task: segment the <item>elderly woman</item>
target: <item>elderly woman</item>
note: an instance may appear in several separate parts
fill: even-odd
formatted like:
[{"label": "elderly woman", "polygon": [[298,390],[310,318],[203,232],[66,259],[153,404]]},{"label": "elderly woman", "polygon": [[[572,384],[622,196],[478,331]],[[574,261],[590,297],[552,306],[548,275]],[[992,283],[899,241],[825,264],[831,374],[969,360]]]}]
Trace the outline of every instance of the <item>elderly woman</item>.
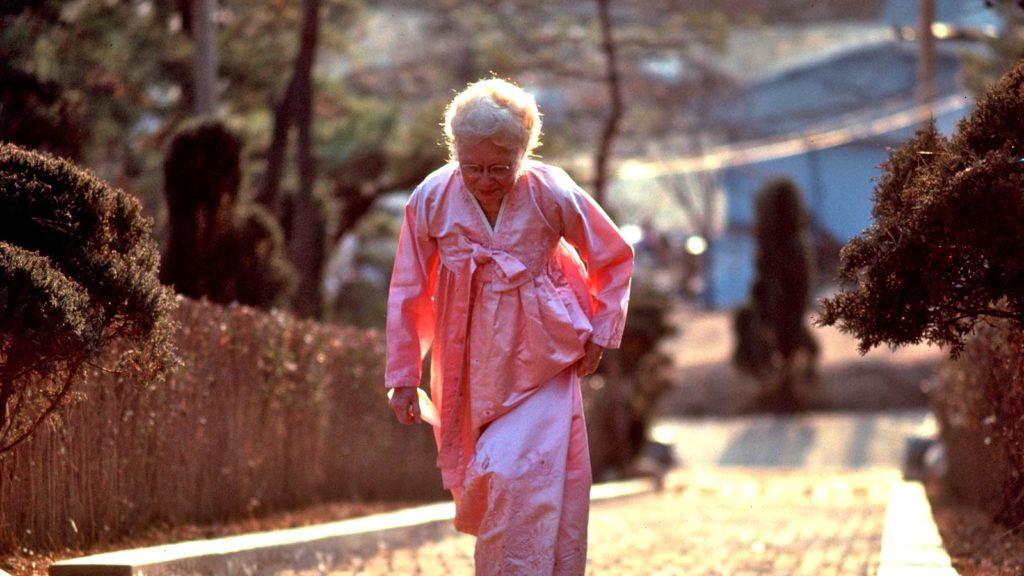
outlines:
[{"label": "elderly woman", "polygon": [[565,172],[530,158],[538,144],[542,121],[531,95],[503,79],[477,81],[455,97],[447,109],[444,128],[452,161],[425,178],[408,201],[395,262],[388,303],[386,387],[394,389],[389,405],[402,424],[421,421],[418,391],[423,357],[432,348],[430,393],[441,418],[434,429],[443,483],[456,502],[455,528],[477,536],[475,556],[477,574],[584,574],[591,473],[579,378],[595,372],[604,349],[619,345],[625,321],[634,253],[607,215]]}]

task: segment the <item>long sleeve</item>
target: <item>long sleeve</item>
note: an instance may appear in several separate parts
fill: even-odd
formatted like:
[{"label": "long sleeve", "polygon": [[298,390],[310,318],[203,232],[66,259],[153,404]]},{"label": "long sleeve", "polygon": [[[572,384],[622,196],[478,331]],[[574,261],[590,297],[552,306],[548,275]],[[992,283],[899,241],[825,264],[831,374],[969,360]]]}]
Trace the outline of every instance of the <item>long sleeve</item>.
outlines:
[{"label": "long sleeve", "polygon": [[563,192],[560,203],[563,237],[577,249],[587,268],[587,288],[592,300],[593,315],[591,321],[594,330],[591,336],[592,342],[607,348],[617,348],[620,344],[625,323],[634,257],[632,248],[624,239],[618,229],[601,207],[563,172],[559,178]]},{"label": "long sleeve", "polygon": [[435,326],[434,310],[432,298],[435,290],[438,261],[437,241],[428,235],[422,186],[414,192],[407,205],[399,240],[388,297],[386,330],[387,350],[385,385],[390,388],[420,385],[422,362],[433,342]]}]

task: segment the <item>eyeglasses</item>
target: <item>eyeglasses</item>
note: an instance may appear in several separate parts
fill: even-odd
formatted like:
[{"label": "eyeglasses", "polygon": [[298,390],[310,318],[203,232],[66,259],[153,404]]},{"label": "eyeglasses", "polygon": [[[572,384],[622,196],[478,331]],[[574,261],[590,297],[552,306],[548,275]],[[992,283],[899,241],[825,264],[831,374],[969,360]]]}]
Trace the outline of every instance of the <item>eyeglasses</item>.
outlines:
[{"label": "eyeglasses", "polygon": [[460,164],[461,169],[464,174],[473,178],[478,178],[488,173],[492,178],[499,179],[505,178],[512,174],[514,166],[506,164],[496,164],[486,167],[486,168],[478,164]]}]

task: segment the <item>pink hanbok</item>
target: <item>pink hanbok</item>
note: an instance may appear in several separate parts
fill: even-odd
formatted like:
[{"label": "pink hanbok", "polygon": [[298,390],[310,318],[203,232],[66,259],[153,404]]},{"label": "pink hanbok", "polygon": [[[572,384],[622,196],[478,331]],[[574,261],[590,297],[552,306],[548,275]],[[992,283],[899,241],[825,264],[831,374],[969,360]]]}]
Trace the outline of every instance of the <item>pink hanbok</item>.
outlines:
[{"label": "pink hanbok", "polygon": [[505,196],[493,228],[463,181],[457,163],[450,163],[427,177],[408,200],[388,301],[386,384],[388,388],[419,385],[423,357],[432,349],[431,396],[440,414],[440,426],[434,428],[443,485],[454,494],[457,530],[476,535],[476,574],[584,574],[591,473],[578,376],[573,365],[583,357],[587,340],[608,348],[618,347],[624,327],[633,261],[633,251],[606,214],[562,170],[526,159],[512,191]]}]

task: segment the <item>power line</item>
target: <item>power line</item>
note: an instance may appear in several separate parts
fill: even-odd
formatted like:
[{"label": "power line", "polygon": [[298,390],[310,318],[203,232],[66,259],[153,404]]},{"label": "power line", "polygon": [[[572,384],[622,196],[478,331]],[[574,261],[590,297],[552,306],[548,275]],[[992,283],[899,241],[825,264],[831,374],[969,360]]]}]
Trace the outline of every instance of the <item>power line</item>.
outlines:
[{"label": "power line", "polygon": [[620,164],[618,174],[619,180],[632,180],[674,175],[684,175],[735,167],[763,162],[843,145],[856,141],[867,139],[926,122],[932,118],[969,107],[973,101],[967,93],[958,93],[930,103],[872,118],[852,118],[839,127],[820,127],[775,138],[736,143],[717,147],[702,155],[658,160],[626,160]]}]

